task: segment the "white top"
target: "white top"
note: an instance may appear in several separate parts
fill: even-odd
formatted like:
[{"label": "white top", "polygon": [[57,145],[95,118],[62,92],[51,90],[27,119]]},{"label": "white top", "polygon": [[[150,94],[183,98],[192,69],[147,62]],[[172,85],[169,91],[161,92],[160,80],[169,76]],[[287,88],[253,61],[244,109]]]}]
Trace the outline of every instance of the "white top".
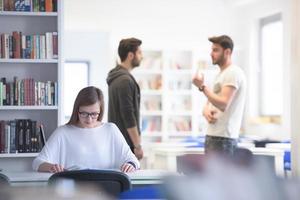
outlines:
[{"label": "white top", "polygon": [[207,135],[213,136],[217,136],[231,138],[238,138],[242,120],[244,109],[246,97],[246,78],[244,73],[240,67],[234,65],[231,65],[224,70],[219,73],[214,81],[213,92],[219,95],[222,87],[227,86],[233,86],[236,90],[235,96],[234,96],[232,101],[226,110],[223,112],[209,103],[209,107],[210,106],[217,111],[216,115],[217,119],[216,123],[212,124],[208,123]]},{"label": "white top", "polygon": [[34,160],[32,165],[34,170],[38,170],[39,165],[45,162],[62,165],[65,169],[77,167],[75,169],[119,169],[125,162],[131,162],[135,164],[138,169],[140,166],[137,159],[130,149],[121,133],[115,124],[111,123],[104,123],[96,128],[81,128],[71,125],[64,125],[59,127],[55,130],[38,156]]}]

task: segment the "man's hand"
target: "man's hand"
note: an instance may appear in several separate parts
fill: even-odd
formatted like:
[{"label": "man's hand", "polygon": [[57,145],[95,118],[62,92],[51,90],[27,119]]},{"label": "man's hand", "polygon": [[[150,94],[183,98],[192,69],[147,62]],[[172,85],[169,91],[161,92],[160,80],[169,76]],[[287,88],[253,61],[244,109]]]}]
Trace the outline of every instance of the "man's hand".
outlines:
[{"label": "man's hand", "polygon": [[213,110],[210,108],[209,107],[207,104],[204,109],[203,114],[206,119],[208,122],[209,123],[214,124],[217,120],[216,115],[217,111],[215,110]]},{"label": "man's hand", "polygon": [[204,82],[204,75],[201,73],[200,75],[199,73],[197,74],[196,75],[193,79],[193,83],[196,87],[201,88],[203,86]]},{"label": "man's hand", "polygon": [[143,150],[141,146],[139,147],[134,148],[134,153],[138,160],[141,160],[143,157]]}]

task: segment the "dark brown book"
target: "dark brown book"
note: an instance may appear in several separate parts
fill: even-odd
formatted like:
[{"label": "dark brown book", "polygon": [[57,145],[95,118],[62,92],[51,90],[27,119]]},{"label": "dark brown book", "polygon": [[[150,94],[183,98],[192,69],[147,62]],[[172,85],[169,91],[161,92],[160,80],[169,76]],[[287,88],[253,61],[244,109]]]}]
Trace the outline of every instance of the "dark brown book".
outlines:
[{"label": "dark brown book", "polygon": [[53,58],[56,59],[58,58],[58,34],[57,32],[53,32],[52,35],[53,50]]},{"label": "dark brown book", "polygon": [[14,1],[15,0],[3,0],[4,11],[14,11],[15,10]]},{"label": "dark brown book", "polygon": [[21,58],[21,42],[20,33],[16,31],[13,31],[13,58],[17,58],[17,59]]}]

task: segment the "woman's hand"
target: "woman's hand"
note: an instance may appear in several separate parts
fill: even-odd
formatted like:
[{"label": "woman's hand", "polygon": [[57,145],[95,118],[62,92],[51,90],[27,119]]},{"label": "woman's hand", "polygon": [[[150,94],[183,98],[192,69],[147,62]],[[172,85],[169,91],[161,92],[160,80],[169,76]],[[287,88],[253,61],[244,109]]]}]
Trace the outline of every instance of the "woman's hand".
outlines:
[{"label": "woman's hand", "polygon": [[136,169],[133,165],[129,163],[126,163],[121,166],[121,171],[127,173],[128,172],[132,172],[136,171]]},{"label": "woman's hand", "polygon": [[64,167],[62,165],[49,163],[45,162],[41,164],[40,165],[38,169],[39,172],[48,172],[55,173],[65,171]]},{"label": "woman's hand", "polygon": [[52,164],[52,165],[49,170],[51,173],[55,173],[65,171],[64,167],[62,165],[56,164]]}]

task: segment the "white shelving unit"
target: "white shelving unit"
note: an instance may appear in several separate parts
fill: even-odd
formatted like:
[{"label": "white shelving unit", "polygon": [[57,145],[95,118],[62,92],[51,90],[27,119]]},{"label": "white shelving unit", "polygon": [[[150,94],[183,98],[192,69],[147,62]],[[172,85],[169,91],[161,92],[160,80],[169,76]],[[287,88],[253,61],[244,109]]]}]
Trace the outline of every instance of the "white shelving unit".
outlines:
[{"label": "white shelving unit", "polygon": [[151,50],[143,52],[144,56],[141,66],[132,72],[140,86],[141,90],[141,109],[142,135],[145,140],[152,138],[151,141],[166,141],[173,137],[178,138],[189,136],[196,136],[202,134],[203,122],[202,112],[200,108],[203,105],[197,105],[200,99],[204,102],[203,98],[199,97],[200,93],[196,88],[192,86],[192,79],[196,69],[195,59],[192,51],[187,51],[181,50],[177,51],[161,50]]},{"label": "white shelving unit", "polygon": [[[14,31],[22,32],[25,35],[44,34],[47,32],[58,32],[58,59],[6,59],[0,58],[0,69],[1,73],[0,78],[5,77],[7,82],[13,82],[13,78],[15,75],[19,79],[32,78],[36,81],[40,81],[44,82],[48,81],[57,82],[58,86],[57,99],[57,105],[51,106],[24,106],[6,105],[0,106],[0,120],[29,119],[34,120],[43,124],[46,138],[47,139],[56,128],[62,123],[63,119],[61,108],[62,90],[62,83],[61,79],[62,75],[62,39],[62,9],[63,2],[58,0],[57,3],[57,12],[27,12],[5,11],[0,11],[0,34],[5,33],[10,34]],[[0,169],[5,170],[17,170],[15,171],[31,170],[31,165],[32,161],[39,153],[0,153]]]},{"label": "white shelving unit", "polygon": [[143,60],[140,67],[134,70],[133,73],[141,89],[141,113],[142,133],[143,137],[152,139],[156,137],[160,138],[163,136],[162,131],[163,110],[162,106],[163,96],[162,84],[163,68],[162,51],[145,51]]}]

